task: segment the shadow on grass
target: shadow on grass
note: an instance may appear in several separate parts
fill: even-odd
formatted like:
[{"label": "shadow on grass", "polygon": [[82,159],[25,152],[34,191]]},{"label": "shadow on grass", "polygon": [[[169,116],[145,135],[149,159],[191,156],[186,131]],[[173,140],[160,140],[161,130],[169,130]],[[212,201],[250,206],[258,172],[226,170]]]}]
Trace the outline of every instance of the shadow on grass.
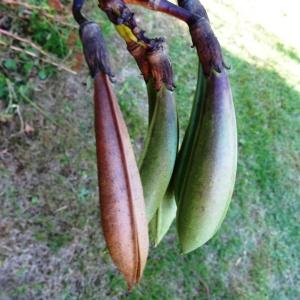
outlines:
[{"label": "shadow on grass", "polygon": [[298,63],[300,63],[300,59],[299,54],[295,49],[290,48],[286,48],[286,46],[281,43],[277,43],[275,48],[283,54],[287,56],[291,59]]}]

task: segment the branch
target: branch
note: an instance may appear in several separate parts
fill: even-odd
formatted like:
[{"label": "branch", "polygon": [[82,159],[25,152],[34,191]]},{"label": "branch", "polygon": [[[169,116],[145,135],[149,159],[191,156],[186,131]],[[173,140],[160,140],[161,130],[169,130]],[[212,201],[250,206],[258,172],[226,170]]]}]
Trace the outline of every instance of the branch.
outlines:
[{"label": "branch", "polygon": [[23,2],[21,2],[13,0],[1,0],[3,4],[15,6],[21,6],[26,8],[29,10],[34,11],[38,11],[38,13],[49,19],[51,19],[63,26],[68,27],[72,29],[77,29],[77,27],[76,26],[64,21],[59,15],[55,15],[55,16],[49,13],[48,13],[44,11],[48,9],[46,8],[42,8],[38,6],[33,5]]},{"label": "branch", "polygon": [[22,6],[29,9],[34,10],[40,10],[38,11],[49,10],[47,11],[51,10],[47,8],[42,8],[38,6],[30,4],[23,2],[21,2],[13,0],[1,0],[2,3],[5,4],[18,6]]},{"label": "branch", "polygon": [[[213,70],[219,73],[221,73],[224,68],[228,68],[224,62],[220,45],[210,25],[209,19],[205,9],[199,0],[178,0],[179,6],[177,6],[167,0],[100,0],[100,6],[107,14],[111,21],[117,25],[121,23],[129,26],[134,34],[137,27],[132,14],[125,4],[133,4],[142,6],[148,9],[162,12],[177,18],[185,22],[189,27],[193,43],[197,50],[198,55],[204,71],[205,76],[209,76]],[[139,38],[138,34],[135,34],[138,40],[143,40],[143,36]],[[141,32],[137,29],[137,33]]]},{"label": "branch", "polygon": [[63,70],[72,74],[76,75],[77,73],[66,66],[62,64],[58,63],[46,58],[40,57],[36,54],[32,52],[25,49],[21,48],[11,45],[9,45],[4,42],[0,40],[0,44],[1,44],[4,46],[9,48],[14,51],[24,53],[29,56],[40,59],[42,61],[49,64],[54,66],[58,68],[59,70]]},{"label": "branch", "polygon": [[49,56],[42,48],[31,41],[27,39],[21,37],[17,35],[5,30],[0,28],[0,34],[4,35],[8,37],[19,41],[31,46],[31,47],[35,49],[42,54],[46,56]]},{"label": "branch", "polygon": [[127,4],[132,4],[141,6],[151,10],[158,11],[174,17],[183,21],[188,24],[190,19],[192,18],[192,14],[188,11],[187,10],[172,3],[166,0],[153,0],[155,1],[149,0],[125,0],[123,1]]},{"label": "branch", "polygon": [[147,82],[151,76],[155,82],[156,89],[159,90],[164,83],[168,89],[173,90],[175,86],[173,80],[173,74],[172,67],[164,46],[164,38],[157,38],[151,39],[145,36],[144,32],[137,24],[134,15],[122,0],[103,0],[99,2],[99,7],[105,12],[112,23],[114,23],[119,35],[123,38],[127,45],[127,49],[135,59],[146,82]]},{"label": "branch", "polygon": [[217,73],[221,73],[224,68],[229,68],[225,63],[223,57],[221,47],[218,40],[215,35],[210,25],[209,19],[206,11],[204,7],[199,0],[178,0],[179,5],[194,15],[190,20],[189,24],[189,28],[193,43],[194,46],[196,47],[199,59],[203,67],[204,74],[209,77],[213,70],[217,72]]}]

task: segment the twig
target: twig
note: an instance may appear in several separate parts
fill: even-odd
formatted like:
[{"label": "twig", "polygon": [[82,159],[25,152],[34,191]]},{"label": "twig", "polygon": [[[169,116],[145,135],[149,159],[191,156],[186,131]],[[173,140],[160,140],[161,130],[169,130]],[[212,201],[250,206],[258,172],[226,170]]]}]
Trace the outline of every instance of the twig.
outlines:
[{"label": "twig", "polygon": [[25,95],[21,92],[20,93],[21,97],[29,104],[43,115],[55,125],[58,127],[59,127],[59,124],[49,115],[38,105],[35,103]]},{"label": "twig", "polygon": [[19,92],[22,98],[29,104],[43,115],[55,125],[58,127],[62,127],[66,126],[71,130],[77,134],[80,135],[80,131],[67,121],[65,120],[63,125],[61,122],[57,122],[48,114],[37,104],[30,99],[20,91],[21,92]]},{"label": "twig", "polygon": [[[24,100],[35,109],[39,112],[47,119],[53,124],[58,127],[65,127],[67,126],[70,130],[79,135],[81,135],[80,131],[66,120],[65,120],[63,124],[60,122],[55,121],[44,109],[34,102],[28,97],[20,90],[19,91],[18,96],[19,94],[22,98]],[[17,102],[17,96],[15,92],[15,90],[13,86],[14,84],[8,79],[7,78],[7,83],[9,90],[9,92],[13,94],[14,95],[9,94],[14,97]],[[23,120],[24,119],[20,120],[23,125],[22,125],[24,128],[24,124]],[[19,113],[18,116],[20,117]]]},{"label": "twig", "polygon": [[123,1],[127,4],[132,4],[142,6],[148,9],[161,12],[181,20],[185,22],[187,24],[192,17],[192,14],[188,11],[166,0],[151,1],[147,0],[125,0]]},{"label": "twig", "polygon": [[207,299],[210,300],[211,298],[210,294],[210,290],[208,286],[204,280],[200,278],[199,279],[200,283],[204,286],[206,294],[207,294]]},{"label": "twig", "polygon": [[16,111],[19,117],[20,121],[20,133],[23,133],[25,128],[23,118],[21,113],[20,106],[18,105],[16,105]]},{"label": "twig", "polygon": [[64,210],[68,208],[68,206],[66,205],[64,206],[59,208],[54,211],[54,213],[56,213]]},{"label": "twig", "polygon": [[20,106],[16,104],[12,103],[14,102],[13,99],[16,101],[17,101],[17,97],[14,89],[12,85],[12,84],[9,79],[6,79],[7,87],[8,85],[9,95],[9,106],[8,104],[7,112],[8,112],[10,108],[15,108],[17,114],[20,120],[20,130],[18,134],[22,134],[24,131],[24,123],[20,108]]},{"label": "twig", "polygon": [[[154,78],[156,90],[159,90],[164,83],[169,90],[173,90],[175,87],[173,80],[173,73],[171,63],[164,47],[164,38],[148,38],[143,30],[138,26],[134,14],[127,6],[123,0],[99,0],[99,6],[107,15],[110,21],[116,25],[116,28],[119,34],[127,44],[127,49],[135,59],[145,80],[148,81],[150,77]],[[78,2],[83,0],[74,0],[75,5]]]},{"label": "twig", "polygon": [[37,50],[39,52],[46,56],[49,56],[43,49],[31,41],[27,39],[21,37],[17,35],[5,30],[0,28],[0,34],[4,35],[8,37],[19,41],[29,45],[33,48]]},{"label": "twig", "polygon": [[77,75],[77,72],[76,72],[64,65],[56,62],[54,62],[46,58],[40,57],[34,53],[25,49],[14,46],[11,45],[11,46],[1,41],[0,40],[0,44],[1,44],[17,52],[21,52],[27,54],[27,55],[32,57],[37,58],[44,62],[54,66],[58,68],[59,70],[63,70],[72,74]]},{"label": "twig", "polygon": [[69,28],[74,30],[78,30],[78,27],[76,25],[70,24],[62,20],[58,16],[54,16],[50,14],[43,12],[42,11],[42,15],[53,20],[61,25],[66,26],[64,27],[69,27]]},{"label": "twig", "polygon": [[51,56],[43,50],[41,48],[30,41],[20,37],[12,33],[8,32],[5,31],[7,30],[0,29],[0,32],[9,37],[25,43],[28,44],[35,49],[48,58],[39,57],[38,55],[32,52],[22,48],[15,46],[6,44],[6,43],[0,40],[0,44],[13,50],[17,52],[21,52],[26,54],[32,57],[37,58],[47,63],[56,67],[60,70],[63,70],[70,73],[74,75],[78,74],[77,73],[66,66],[62,64],[56,62],[49,58]]},{"label": "twig", "polygon": [[[51,19],[55,21],[61,25],[68,27],[72,29],[78,29],[77,26],[71,24],[64,21],[59,15],[55,16],[49,13],[45,12],[45,10],[46,10],[50,11],[48,9],[22,2],[11,0],[2,0],[3,3],[8,5],[17,6],[21,6],[26,8],[29,10],[34,11],[38,11],[39,13],[40,14],[47,18]],[[69,14],[68,17],[70,16]]]},{"label": "twig", "polygon": [[20,120],[20,132],[21,134],[24,130],[24,123],[20,108],[20,106],[16,104],[13,104],[13,98],[17,103],[17,96],[15,90],[12,85],[11,81],[8,79],[6,79],[7,84],[9,91],[10,100],[10,104],[12,108],[15,108]]},{"label": "twig", "polygon": [[46,7],[40,8],[42,7],[30,4],[23,2],[16,1],[12,0],[1,0],[3,4],[9,4],[18,6],[22,6],[29,9],[33,10],[37,10],[41,11],[43,10],[47,10],[49,11],[50,9]]}]

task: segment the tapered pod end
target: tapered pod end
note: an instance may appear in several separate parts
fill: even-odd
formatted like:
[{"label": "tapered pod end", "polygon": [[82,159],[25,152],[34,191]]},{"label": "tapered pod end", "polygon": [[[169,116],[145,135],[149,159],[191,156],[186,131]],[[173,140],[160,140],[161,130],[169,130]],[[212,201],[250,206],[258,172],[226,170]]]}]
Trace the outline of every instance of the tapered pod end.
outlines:
[{"label": "tapered pod end", "polygon": [[82,42],[85,59],[89,68],[90,74],[94,79],[95,75],[101,71],[107,74],[110,78],[113,76],[111,70],[109,62],[109,57],[106,49],[104,40],[102,34],[98,25],[94,22],[90,21],[86,21],[81,24],[79,30],[80,38]]},{"label": "tapered pod end", "polygon": [[[180,216],[177,216],[177,228],[178,236],[179,240],[180,254],[183,255],[187,254],[193,251],[202,246],[210,240],[213,236],[210,230],[210,228],[215,226],[213,219],[210,225],[208,222],[201,223],[201,221],[197,222],[193,222],[192,218],[195,217],[190,214],[186,216],[181,213]],[[200,214],[197,214],[197,217],[199,220],[204,219]],[[201,198],[196,200],[201,203]],[[207,216],[204,217],[207,219]]]},{"label": "tapered pod end", "polygon": [[179,236],[180,242],[180,253],[181,255],[185,255],[197,249],[205,244],[210,238],[205,239],[201,241],[197,241],[197,243],[190,239],[190,237],[185,240],[184,238]]},{"label": "tapered pod end", "polygon": [[158,209],[150,223],[149,228],[150,226],[150,235],[153,241],[155,247],[157,247],[167,233],[172,223],[176,216],[177,207],[176,204],[173,189],[172,187],[169,187],[163,199],[162,199]]}]

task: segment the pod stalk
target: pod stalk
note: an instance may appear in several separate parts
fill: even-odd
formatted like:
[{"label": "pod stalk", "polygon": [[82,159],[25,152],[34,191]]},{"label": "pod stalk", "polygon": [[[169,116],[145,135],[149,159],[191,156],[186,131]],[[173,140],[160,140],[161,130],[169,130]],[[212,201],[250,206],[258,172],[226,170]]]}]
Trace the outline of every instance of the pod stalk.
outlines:
[{"label": "pod stalk", "polygon": [[207,77],[211,76],[212,72],[220,73],[225,69],[223,68],[229,69],[228,68],[224,61],[220,44],[213,31],[211,27],[207,12],[202,4],[197,0],[178,0],[179,6],[185,9],[191,13],[192,17],[189,19],[188,24],[194,48],[196,47],[200,63],[201,62],[205,76]]}]

